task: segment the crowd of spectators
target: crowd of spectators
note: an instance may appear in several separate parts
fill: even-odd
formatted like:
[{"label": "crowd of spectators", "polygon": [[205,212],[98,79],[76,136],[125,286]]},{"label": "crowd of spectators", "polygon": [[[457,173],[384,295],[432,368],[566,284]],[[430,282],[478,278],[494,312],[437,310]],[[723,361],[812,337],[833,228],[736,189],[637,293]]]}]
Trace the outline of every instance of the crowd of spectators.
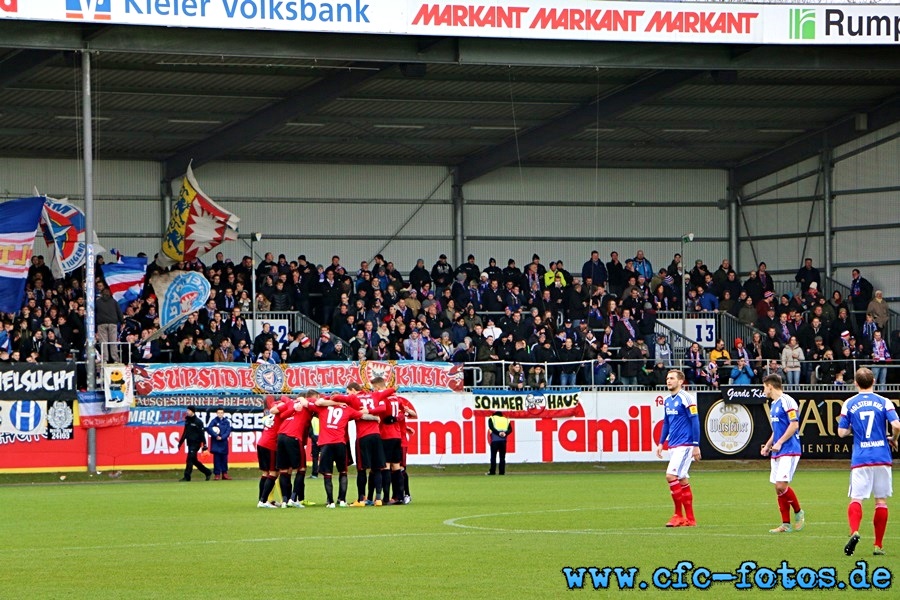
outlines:
[{"label": "crowd of spectators", "polygon": [[[848,299],[836,291],[829,298],[820,293],[822,278],[809,258],[796,275],[797,293],[777,296],[764,262],[741,279],[725,258],[714,271],[699,260],[685,273],[679,253],[666,268],[655,269],[640,249],[623,263],[614,250],[606,263],[595,250],[579,270],[569,271],[561,260],[544,265],[536,253],[522,269],[510,258],[502,269],[493,257],[481,268],[473,255],[454,268],[443,253],[429,269],[423,258],[405,275],[381,255],[354,268],[345,267],[337,255],[326,265],[316,265],[301,255],[292,261],[268,252],[255,268],[249,255],[236,264],[219,252],[210,265],[197,261],[175,267],[203,271],[213,287],[207,305],[172,334],[148,341],[158,326],[158,305],[151,286],[122,312],[105,310],[102,326],[113,328],[132,362],[245,362],[295,363],[331,360],[411,360],[480,363],[481,385],[536,389],[552,385],[663,385],[667,369],[676,364],[671,340],[655,333],[658,312],[682,310],[682,275],[687,292],[684,305],[688,313],[726,312],[760,331],[747,339],[720,340],[709,353],[695,343],[684,355],[687,379],[694,384],[753,383],[772,370],[783,374],[789,383],[840,383],[851,380],[853,359],[885,363],[900,352],[898,336],[885,330],[890,315],[882,296],[855,269]],[[85,342],[85,303],[81,271],[56,281],[41,256],[35,256],[28,274],[25,304],[17,315],[4,315],[0,341],[0,360],[12,362],[81,359]],[[263,313],[299,311],[321,323],[321,332],[292,332],[281,342],[268,325],[253,338],[244,319],[254,309]],[[101,259],[98,263],[98,301],[110,301]],[[875,373],[884,384],[886,368]]]}]

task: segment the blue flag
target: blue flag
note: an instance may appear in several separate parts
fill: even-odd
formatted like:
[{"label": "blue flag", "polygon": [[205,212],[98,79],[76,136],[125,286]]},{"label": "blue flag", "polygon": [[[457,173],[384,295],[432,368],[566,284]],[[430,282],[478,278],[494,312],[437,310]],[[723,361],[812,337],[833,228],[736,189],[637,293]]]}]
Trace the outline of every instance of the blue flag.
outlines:
[{"label": "blue flag", "polygon": [[[29,197],[0,203],[0,312],[14,313],[19,311],[23,303],[24,291],[29,267],[33,251],[33,245],[44,202],[43,197]],[[46,282],[48,289],[53,282]]]}]

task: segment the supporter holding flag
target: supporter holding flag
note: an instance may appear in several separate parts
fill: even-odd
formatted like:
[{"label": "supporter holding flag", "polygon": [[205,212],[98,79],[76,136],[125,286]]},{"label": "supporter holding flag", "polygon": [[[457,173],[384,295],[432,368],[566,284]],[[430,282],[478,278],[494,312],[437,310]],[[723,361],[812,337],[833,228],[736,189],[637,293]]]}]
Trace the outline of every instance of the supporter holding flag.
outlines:
[{"label": "supporter holding flag", "polygon": [[28,270],[36,232],[44,201],[43,197],[29,197],[0,203],[0,244],[8,249],[0,257],[0,312],[15,313],[21,308]]}]

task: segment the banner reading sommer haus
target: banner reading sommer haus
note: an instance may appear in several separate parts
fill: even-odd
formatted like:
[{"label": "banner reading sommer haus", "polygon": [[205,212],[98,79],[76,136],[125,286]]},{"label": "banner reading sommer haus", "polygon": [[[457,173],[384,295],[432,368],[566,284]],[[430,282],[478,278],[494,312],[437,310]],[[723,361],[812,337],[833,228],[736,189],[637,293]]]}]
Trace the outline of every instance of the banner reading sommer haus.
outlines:
[{"label": "banner reading sommer haus", "polygon": [[123,0],[0,0],[0,18],[80,23],[89,22],[174,27],[321,32],[608,41],[771,44],[894,44],[900,42],[900,5],[836,3],[825,5],[800,4],[628,2],[585,0],[520,0],[425,2],[413,0]]}]

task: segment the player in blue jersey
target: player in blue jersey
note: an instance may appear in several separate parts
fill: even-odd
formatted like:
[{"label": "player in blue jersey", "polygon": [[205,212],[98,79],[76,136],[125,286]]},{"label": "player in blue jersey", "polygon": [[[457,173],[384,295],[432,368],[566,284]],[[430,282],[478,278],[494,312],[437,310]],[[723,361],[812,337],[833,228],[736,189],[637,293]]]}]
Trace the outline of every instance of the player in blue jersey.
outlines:
[{"label": "player in blue jersey", "polygon": [[[838,433],[841,438],[853,434],[853,443],[848,514],[851,536],[844,549],[845,555],[852,556],[859,540],[859,527],[863,516],[862,501],[874,495],[876,504],[873,520],[874,530],[874,555],[883,555],[883,540],[888,518],[887,498],[892,495],[891,449],[897,450],[900,436],[900,420],[892,402],[888,399],[873,393],[874,375],[870,369],[863,367],[856,371],[854,380],[860,392],[844,402],[840,416]],[[892,438],[887,435],[887,424],[892,428]]]},{"label": "player in blue jersey", "polygon": [[[775,487],[782,523],[779,527],[770,530],[770,533],[785,533],[802,530],[805,524],[805,515],[794,491],[790,486],[801,455],[801,446],[799,436],[798,404],[793,398],[782,391],[782,379],[776,374],[770,374],[763,379],[764,394],[770,401],[770,420],[773,432],[761,449],[761,456],[771,456],[771,468],[770,481]],[[793,529],[791,525],[790,511],[793,507],[795,515]]]},{"label": "player in blue jersey", "polygon": [[666,473],[666,477],[675,508],[674,516],[666,523],[666,527],[696,526],[693,508],[693,501],[688,472],[692,461],[702,459],[699,447],[700,432],[696,400],[682,389],[685,379],[684,372],[677,370],[671,370],[667,373],[666,385],[671,394],[665,401],[665,413],[661,435],[656,451],[657,457],[662,458],[663,444],[667,441],[671,454]]}]

